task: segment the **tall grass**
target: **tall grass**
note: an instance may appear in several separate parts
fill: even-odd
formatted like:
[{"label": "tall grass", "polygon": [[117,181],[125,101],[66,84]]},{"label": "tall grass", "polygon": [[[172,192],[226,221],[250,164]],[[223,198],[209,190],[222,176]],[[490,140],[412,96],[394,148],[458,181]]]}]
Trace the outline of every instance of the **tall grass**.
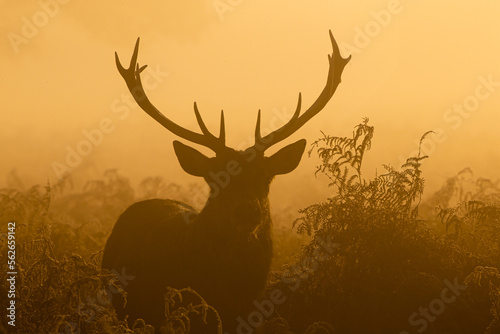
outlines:
[{"label": "tall grass", "polygon": [[[424,184],[422,169],[426,156],[410,157],[401,168],[384,166],[386,171],[370,180],[363,176],[363,160],[371,145],[374,130],[366,120],[354,128],[352,137],[336,137],[325,135],[312,144],[309,154],[319,157],[317,172],[326,176],[332,189],[332,196],[301,210],[299,214],[284,212],[277,216],[279,229],[275,230],[275,250],[274,269],[262,298],[267,298],[273,291],[280,290],[286,300],[273,308],[265,323],[256,330],[262,333],[418,333],[425,325],[414,325],[409,318],[422,307],[426,307],[440,296],[448,281],[467,286],[453,303],[446,304],[444,311],[426,322],[424,333],[500,333],[500,184],[484,179],[475,179],[470,170],[464,170],[448,180],[439,191],[422,203]],[[24,189],[20,180],[11,175],[13,187],[0,189],[0,215],[2,226],[0,289],[2,308],[7,306],[3,296],[7,295],[6,264],[2,256],[7,253],[6,230],[8,221],[16,221],[17,261],[18,276],[16,296],[17,314],[16,329],[18,333],[152,333],[154,329],[140,320],[131,325],[124,319],[118,319],[110,303],[111,298],[126,298],[120,278],[127,275],[100,269],[102,249],[119,214],[131,204],[139,200],[158,197],[180,200],[199,209],[202,187],[197,184],[181,186],[158,177],[148,177],[135,189],[115,170],[108,170],[100,180],[92,180],[81,190],[72,189],[71,177],[56,184]],[[169,333],[189,333],[191,321],[208,320],[220,324],[216,312],[196,292],[189,289],[169,289],[165,299],[165,330]],[[9,329],[4,316],[0,323],[0,332]],[[283,228],[294,221],[295,230]]]}]

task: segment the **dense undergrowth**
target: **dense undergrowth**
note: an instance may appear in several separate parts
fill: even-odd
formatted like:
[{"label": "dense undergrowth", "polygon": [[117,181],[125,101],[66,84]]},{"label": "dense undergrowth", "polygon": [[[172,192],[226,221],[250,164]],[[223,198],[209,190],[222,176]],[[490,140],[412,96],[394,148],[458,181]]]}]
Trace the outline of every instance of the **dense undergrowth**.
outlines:
[{"label": "dense undergrowth", "polygon": [[[500,184],[484,179],[475,179],[468,168],[446,181],[445,185],[425,202],[421,203],[424,186],[421,169],[425,156],[410,157],[402,168],[385,167],[385,172],[368,181],[362,174],[363,159],[371,144],[373,129],[366,121],[355,128],[352,138],[324,136],[313,144],[309,155],[317,154],[321,162],[316,172],[326,175],[332,188],[332,197],[302,210],[293,230],[282,227],[291,225],[294,214],[283,212],[276,217],[274,269],[261,299],[267,301],[278,289],[282,294],[282,302],[274,304],[264,312],[242,315],[245,324],[242,333],[335,333],[339,334],[386,333],[500,333]],[[113,273],[100,269],[102,249],[119,214],[132,203],[147,198],[174,198],[200,209],[199,193],[207,191],[197,184],[180,186],[157,177],[145,179],[136,190],[115,170],[110,170],[99,180],[88,182],[82,191],[71,189],[71,179],[67,178],[54,185],[36,186],[26,189],[11,174],[9,187],[0,190],[0,216],[2,224],[0,291],[3,310],[8,288],[4,256],[7,252],[7,222],[16,221],[17,290],[16,294],[17,314],[16,333],[153,333],[153,328],[139,321],[132,325],[116,317],[109,300],[124,293],[121,287],[128,279],[127,273]],[[189,332],[190,322],[217,313],[194,291],[169,289],[166,298],[166,329],[171,333]],[[5,316],[0,322],[0,332],[8,330]]]}]

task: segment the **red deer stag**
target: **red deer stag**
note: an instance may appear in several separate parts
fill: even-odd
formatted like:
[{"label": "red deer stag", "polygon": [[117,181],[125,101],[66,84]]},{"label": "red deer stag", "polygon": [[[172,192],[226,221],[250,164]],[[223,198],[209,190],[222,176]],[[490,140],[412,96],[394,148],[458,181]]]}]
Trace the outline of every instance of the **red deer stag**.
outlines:
[{"label": "red deer stag", "polygon": [[209,185],[215,185],[214,179],[223,175],[227,179],[223,187],[213,187],[205,207],[198,213],[188,206],[177,201],[156,199],[142,201],[132,205],[119,217],[105,246],[102,267],[135,276],[125,288],[128,294],[126,305],[114,295],[113,303],[119,316],[129,315],[131,322],[140,317],[158,329],[164,320],[164,294],[167,286],[178,288],[190,287],[199,293],[207,302],[218,310],[225,330],[235,329],[237,316],[245,317],[264,286],[269,273],[272,254],[272,226],[268,196],[270,184],[274,176],[291,172],[298,166],[307,142],[303,139],[281,149],[270,157],[263,156],[266,149],[287,138],[323,109],[333,95],[341,80],[341,73],[351,57],[344,59],[330,30],[333,51],[329,58],[329,71],[325,87],[311,107],[301,115],[301,94],[299,93],[297,109],[289,122],[278,129],[264,136],[260,133],[260,110],[258,114],[255,135],[255,145],[241,152],[225,146],[224,116],[222,112],[220,122],[220,134],[217,138],[206,127],[194,102],[194,112],[202,133],[194,132],[179,126],[159,112],[147,97],[142,85],[140,73],[146,68],[137,64],[139,42],[138,38],[128,69],[122,66],[116,53],[116,64],[136,102],[148,114],[172,133],[190,142],[207,147],[215,153],[215,157],[207,157],[196,150],[177,141],[173,142],[175,153],[183,170],[189,174],[204,178]]}]

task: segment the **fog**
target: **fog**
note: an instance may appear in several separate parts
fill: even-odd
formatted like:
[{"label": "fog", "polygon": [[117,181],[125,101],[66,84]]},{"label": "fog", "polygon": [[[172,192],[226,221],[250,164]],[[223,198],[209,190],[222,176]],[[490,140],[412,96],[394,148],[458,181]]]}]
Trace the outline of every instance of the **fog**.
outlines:
[{"label": "fog", "polygon": [[[4,177],[14,168],[26,185],[58,181],[63,165],[78,181],[99,178],[106,169],[117,168],[135,184],[145,177],[158,175],[181,184],[197,180],[182,171],[173,152],[172,141],[177,139],[134,104],[128,102],[128,91],[114,64],[114,51],[127,64],[136,40],[140,36],[139,64],[149,64],[145,73],[149,98],[170,120],[198,132],[192,104],[196,101],[208,127],[217,134],[221,108],[225,112],[227,144],[235,149],[252,145],[257,111],[262,110],[262,128],[269,128],[291,116],[297,102],[298,93],[302,92],[304,110],[313,103],[323,88],[328,70],[327,54],[332,52],[328,33],[331,29],[345,56],[352,55],[337,92],[324,110],[273,151],[303,137],[310,143],[325,133],[338,136],[351,136],[353,127],[367,117],[375,128],[375,137],[364,167],[367,177],[383,170],[382,164],[400,166],[417,148],[421,136],[429,130],[435,131],[423,144],[423,153],[429,155],[423,166],[429,192],[436,190],[445,179],[469,166],[477,176],[497,179],[500,166],[499,142],[500,60],[500,3],[496,1],[367,1],[359,2],[337,1],[199,1],[192,3],[157,1],[144,4],[128,0],[113,3],[44,0],[25,3],[3,1],[0,22],[2,33],[0,60],[0,118],[1,186],[5,183]],[[329,191],[324,179],[313,176],[318,158],[304,156],[300,166],[291,174],[279,177],[272,186],[271,203],[278,210],[290,207],[297,209],[326,197]],[[68,153],[79,148],[97,128],[100,134],[86,153],[68,163]]]}]

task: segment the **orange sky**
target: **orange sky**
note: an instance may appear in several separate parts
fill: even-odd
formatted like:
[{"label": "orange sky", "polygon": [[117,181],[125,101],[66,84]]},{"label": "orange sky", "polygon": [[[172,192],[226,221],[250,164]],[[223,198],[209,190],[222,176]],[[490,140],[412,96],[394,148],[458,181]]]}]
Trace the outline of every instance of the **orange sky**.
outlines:
[{"label": "orange sky", "polygon": [[[149,97],[165,115],[187,128],[197,130],[192,104],[196,101],[209,127],[217,132],[220,108],[225,110],[228,144],[237,147],[248,143],[253,133],[258,108],[263,112],[263,127],[294,109],[298,92],[302,91],[304,107],[310,105],[324,87],[328,66],[326,54],[331,50],[327,30],[332,30],[345,55],[350,52],[354,56],[344,72],[343,81],[333,99],[324,110],[286,142],[305,137],[310,142],[319,137],[320,130],[332,135],[347,136],[363,117],[368,117],[376,132],[365,166],[366,171],[380,170],[383,163],[397,165],[417,147],[415,143],[427,130],[438,130],[438,136],[430,137],[427,148],[432,157],[424,163],[425,176],[432,188],[465,167],[471,167],[478,176],[497,178],[500,162],[498,125],[500,120],[500,4],[497,0],[467,1],[392,0],[388,1],[260,1],[231,0],[190,2],[152,1],[145,4],[129,0],[110,3],[75,0],[43,0],[24,3],[2,1],[0,56],[0,124],[1,176],[14,168],[28,182],[56,181],[53,162],[65,163],[68,147],[75,149],[90,131],[109,121],[107,134],[71,172],[93,178],[101,176],[104,170],[117,167],[136,182],[146,176],[159,175],[178,181],[193,181],[178,166],[171,144],[175,138],[136,107],[125,102],[127,89],[114,64],[114,50],[127,62],[136,38],[141,36],[140,63],[150,65]],[[325,187],[312,175],[317,160],[304,158],[300,166],[293,174],[279,178],[273,186],[273,196],[283,196],[280,206],[301,202],[304,193],[310,193],[312,201],[324,197]]]}]

